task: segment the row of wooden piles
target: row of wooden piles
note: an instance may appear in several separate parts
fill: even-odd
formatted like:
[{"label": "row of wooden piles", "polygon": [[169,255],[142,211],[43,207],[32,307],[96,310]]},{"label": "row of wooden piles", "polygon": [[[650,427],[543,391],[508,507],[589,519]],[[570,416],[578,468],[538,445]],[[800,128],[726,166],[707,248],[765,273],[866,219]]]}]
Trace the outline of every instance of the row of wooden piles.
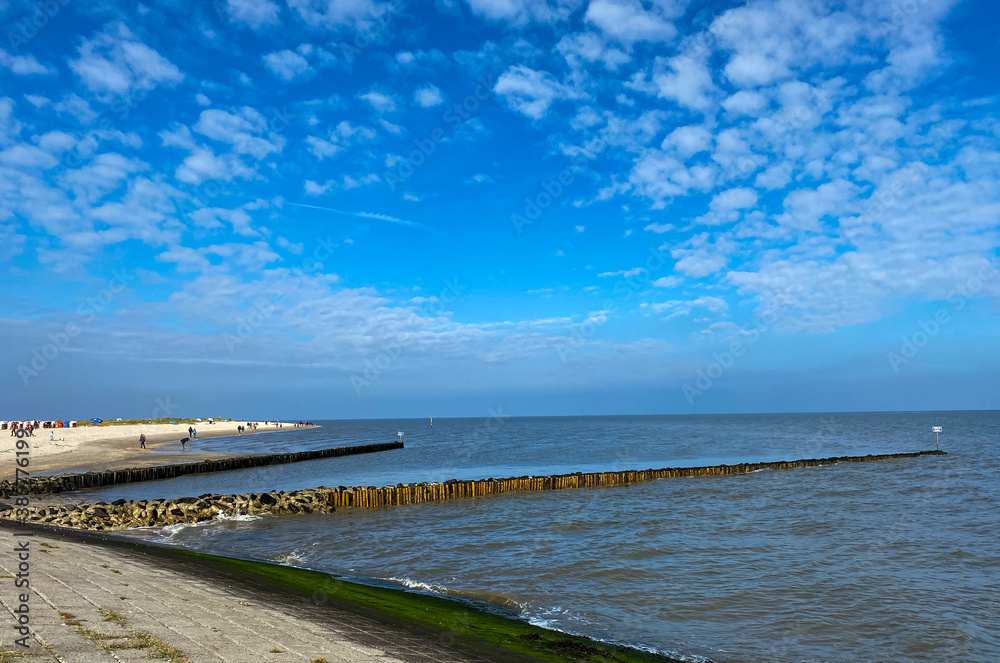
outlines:
[{"label": "row of wooden piles", "polygon": [[330,491],[327,496],[331,506],[368,508],[422,503],[519,492],[532,492],[578,488],[619,486],[665,478],[703,476],[737,475],[763,470],[780,470],[833,464],[847,462],[865,462],[930,455],[945,455],[941,450],[920,452],[828,458],[726,465],[603,472],[474,480],[452,480],[441,483],[411,483],[380,487],[371,486],[349,487],[341,486]]}]

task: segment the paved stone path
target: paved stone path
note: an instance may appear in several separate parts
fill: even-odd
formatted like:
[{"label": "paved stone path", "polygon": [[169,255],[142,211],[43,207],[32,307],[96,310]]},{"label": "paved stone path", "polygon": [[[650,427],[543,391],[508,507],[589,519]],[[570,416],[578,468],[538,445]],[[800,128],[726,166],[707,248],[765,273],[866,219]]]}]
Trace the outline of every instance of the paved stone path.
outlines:
[{"label": "paved stone path", "polygon": [[[315,606],[305,599],[269,598],[266,588],[224,578],[196,577],[179,562],[174,563],[141,550],[36,532],[30,539],[30,649],[14,644],[17,637],[15,611],[20,602],[14,584],[19,562],[15,548],[22,539],[6,528],[0,530],[0,607],[0,652],[27,652],[29,656],[10,660],[0,653],[0,661],[59,661],[70,663],[160,660],[150,648],[103,649],[81,633],[82,628],[119,638],[100,639],[106,645],[116,643],[138,645],[133,632],[144,632],[180,651],[191,663],[212,662],[243,663],[272,662],[321,663],[466,662],[487,661],[441,645],[435,635],[394,627],[326,606]],[[109,614],[100,610],[112,609],[127,619],[125,627],[106,620]],[[132,632],[133,642],[123,642]]]}]

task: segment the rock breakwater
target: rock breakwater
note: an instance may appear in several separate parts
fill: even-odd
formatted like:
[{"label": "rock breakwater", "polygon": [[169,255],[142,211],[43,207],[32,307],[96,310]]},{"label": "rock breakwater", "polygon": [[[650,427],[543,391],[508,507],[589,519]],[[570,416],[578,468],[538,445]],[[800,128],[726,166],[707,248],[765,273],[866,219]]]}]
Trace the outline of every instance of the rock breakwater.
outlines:
[{"label": "rock breakwater", "polygon": [[[328,513],[340,508],[373,508],[522,492],[618,486],[664,478],[738,475],[763,470],[782,470],[850,462],[867,462],[946,454],[942,451],[919,452],[710,466],[518,477],[461,481],[397,484],[393,486],[323,487],[288,492],[276,491],[238,495],[205,495],[172,499],[86,503],[69,506],[48,506],[30,510],[29,522],[99,531],[203,522],[225,516],[234,517],[239,515]],[[15,514],[10,505],[0,505],[0,517],[11,518]]]},{"label": "rock breakwater", "polygon": [[[119,500],[109,503],[103,502],[41,507],[31,511],[29,522],[96,531],[119,530],[141,527],[163,526],[181,523],[198,523],[229,516],[272,514],[293,514],[326,513],[333,510],[328,497],[329,488],[284,492],[276,491],[238,495],[225,495],[207,494],[196,497],[131,501]],[[8,518],[12,512],[8,509],[1,515]]]}]

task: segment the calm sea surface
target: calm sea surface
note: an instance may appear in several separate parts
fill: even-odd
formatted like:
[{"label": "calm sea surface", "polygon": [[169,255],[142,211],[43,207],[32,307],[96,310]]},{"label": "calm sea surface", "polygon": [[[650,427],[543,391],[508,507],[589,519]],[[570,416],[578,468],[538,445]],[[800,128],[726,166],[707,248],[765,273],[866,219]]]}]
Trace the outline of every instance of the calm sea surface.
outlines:
[{"label": "calm sea surface", "polygon": [[942,446],[950,455],[706,478],[667,479],[626,487],[517,495],[372,510],[342,510],[330,515],[267,517],[137,531],[132,535],[217,554],[257,557],[504,605],[533,623],[700,660],[733,661],[1000,661],[1000,412],[921,413],[458,419],[379,421],[326,421],[321,428],[196,441],[197,449],[264,452],[291,451],[392,440],[403,430],[405,450],[118,487],[89,493],[87,499],[146,498],[344,485],[380,485],[408,482],[916,451],[935,447],[931,426],[944,425]]}]

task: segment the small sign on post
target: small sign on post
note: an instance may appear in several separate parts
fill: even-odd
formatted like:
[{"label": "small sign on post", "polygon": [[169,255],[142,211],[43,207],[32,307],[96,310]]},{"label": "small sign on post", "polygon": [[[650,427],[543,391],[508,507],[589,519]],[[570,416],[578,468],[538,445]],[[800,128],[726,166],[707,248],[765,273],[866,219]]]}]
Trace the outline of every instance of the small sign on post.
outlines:
[{"label": "small sign on post", "polygon": [[940,450],[939,447],[939,434],[944,431],[942,426],[932,426],[932,430],[936,435],[936,450]]}]

